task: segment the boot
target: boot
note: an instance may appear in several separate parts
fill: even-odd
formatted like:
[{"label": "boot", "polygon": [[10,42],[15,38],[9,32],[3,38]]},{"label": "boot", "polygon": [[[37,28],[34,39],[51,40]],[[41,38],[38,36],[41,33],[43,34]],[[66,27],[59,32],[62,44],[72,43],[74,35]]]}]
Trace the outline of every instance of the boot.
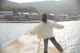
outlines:
[{"label": "boot", "polygon": [[64,51],[60,53],[65,53],[65,51]]},{"label": "boot", "polygon": [[45,52],[43,53],[47,53],[49,52]]}]

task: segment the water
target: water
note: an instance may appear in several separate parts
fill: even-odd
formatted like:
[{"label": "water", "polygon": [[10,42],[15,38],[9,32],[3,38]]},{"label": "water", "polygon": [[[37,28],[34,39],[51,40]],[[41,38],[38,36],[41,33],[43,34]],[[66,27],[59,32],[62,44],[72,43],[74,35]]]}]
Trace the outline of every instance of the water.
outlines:
[{"label": "water", "polygon": [[22,35],[26,32],[33,27],[37,25],[38,24],[31,24],[27,23],[29,24],[23,23],[0,23],[0,42],[1,46],[0,47],[5,47],[3,46],[7,45]]},{"label": "water", "polygon": [[61,30],[56,30],[56,28],[54,32],[55,34],[57,36],[55,36],[58,42],[59,41],[61,43],[65,50],[69,53],[80,53],[80,48],[79,50],[80,46],[80,41],[79,43],[80,37],[80,26],[79,28],[80,24],[80,21],[73,21],[75,22],[71,21],[73,22],[64,22],[60,24],[62,24],[66,27],[65,28]]},{"label": "water", "polygon": [[[80,53],[80,48],[79,50],[80,46],[80,40],[79,42],[80,38],[80,21],[71,21],[67,22],[59,22],[57,23],[61,24],[65,26],[65,28],[60,30],[56,29],[55,28],[53,32],[54,34],[54,35],[57,40],[68,53]],[[0,23],[0,48],[5,46],[9,44],[13,41],[20,37],[21,36],[27,31],[29,31],[29,29],[30,29],[37,25],[39,23]]]}]

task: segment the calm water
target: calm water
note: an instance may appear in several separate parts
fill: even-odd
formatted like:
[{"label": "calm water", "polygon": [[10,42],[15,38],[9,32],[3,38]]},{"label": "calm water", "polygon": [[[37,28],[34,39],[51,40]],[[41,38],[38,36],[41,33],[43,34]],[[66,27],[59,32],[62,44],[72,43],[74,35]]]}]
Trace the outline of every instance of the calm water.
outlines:
[{"label": "calm water", "polygon": [[[80,38],[80,21],[70,21],[68,22],[59,22],[57,23],[61,24],[65,26],[65,28],[60,30],[56,29],[55,28],[53,32],[54,34],[54,35],[57,40],[68,53],[80,53],[80,40],[79,42]],[[39,23],[0,23],[0,48],[6,46],[7,45],[18,38],[26,32],[30,30],[28,29],[30,29],[37,25]]]}]

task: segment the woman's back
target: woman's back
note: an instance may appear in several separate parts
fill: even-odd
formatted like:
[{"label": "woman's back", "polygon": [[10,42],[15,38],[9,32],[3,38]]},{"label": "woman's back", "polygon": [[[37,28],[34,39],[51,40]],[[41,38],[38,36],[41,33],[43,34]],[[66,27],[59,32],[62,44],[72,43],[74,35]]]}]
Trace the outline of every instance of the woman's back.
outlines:
[{"label": "woman's back", "polygon": [[64,27],[64,26],[61,25],[54,22],[50,20],[47,20],[47,23],[41,22],[40,22],[38,26],[36,26],[32,31],[31,30],[32,34],[37,34],[38,38],[44,38],[42,39],[49,38],[53,37],[54,33],[53,35],[53,29],[55,28],[60,29]]},{"label": "woman's back", "polygon": [[38,31],[38,35],[43,37],[44,38],[48,38],[46,37],[51,38],[53,35],[53,26],[52,26],[50,21],[47,21],[47,24],[42,22],[40,22],[40,26]]}]

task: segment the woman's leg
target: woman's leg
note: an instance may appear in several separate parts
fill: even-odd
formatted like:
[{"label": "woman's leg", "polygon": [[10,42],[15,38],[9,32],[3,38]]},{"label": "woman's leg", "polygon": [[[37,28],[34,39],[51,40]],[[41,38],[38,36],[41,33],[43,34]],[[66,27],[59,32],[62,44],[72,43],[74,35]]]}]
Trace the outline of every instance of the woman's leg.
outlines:
[{"label": "woman's leg", "polygon": [[54,37],[50,38],[51,41],[57,49],[61,52],[63,52],[63,50],[59,43],[56,41]]},{"label": "woman's leg", "polygon": [[48,38],[46,39],[44,39],[44,53],[48,53]]}]

